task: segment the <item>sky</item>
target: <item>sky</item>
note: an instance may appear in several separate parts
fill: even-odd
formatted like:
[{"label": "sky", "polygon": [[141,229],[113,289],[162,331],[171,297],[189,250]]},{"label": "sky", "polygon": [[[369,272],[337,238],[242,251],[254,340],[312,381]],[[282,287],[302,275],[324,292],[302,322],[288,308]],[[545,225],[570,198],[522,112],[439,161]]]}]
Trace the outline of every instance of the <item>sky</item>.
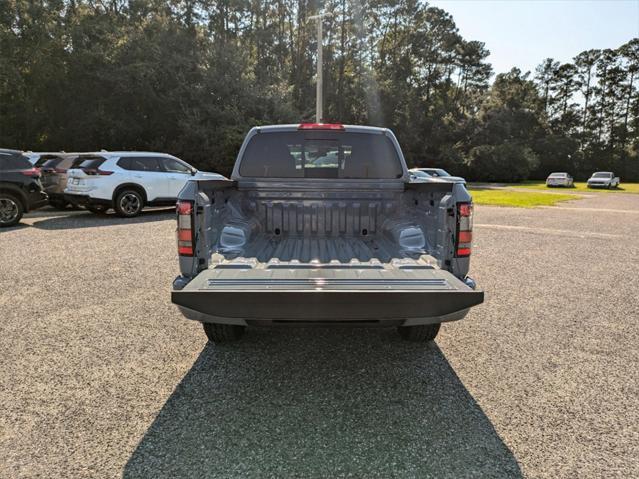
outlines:
[{"label": "sky", "polygon": [[531,71],[546,58],[550,57],[562,62],[567,62],[582,51],[595,48],[616,48],[635,37],[639,37],[639,0],[428,0],[429,4],[443,9],[451,13],[463,39],[483,41],[491,54],[488,59],[495,73],[505,72],[516,66],[523,71]]}]

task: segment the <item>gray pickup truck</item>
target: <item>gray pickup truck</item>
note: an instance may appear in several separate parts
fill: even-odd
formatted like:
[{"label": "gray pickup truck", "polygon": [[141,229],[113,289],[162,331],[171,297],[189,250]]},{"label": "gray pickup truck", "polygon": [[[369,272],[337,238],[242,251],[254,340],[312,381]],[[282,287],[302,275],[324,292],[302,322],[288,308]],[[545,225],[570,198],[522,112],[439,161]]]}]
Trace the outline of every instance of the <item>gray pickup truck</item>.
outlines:
[{"label": "gray pickup truck", "polygon": [[230,180],[191,179],[179,195],[177,207],[179,265],[181,273],[173,282],[172,299],[186,318],[202,322],[209,340],[218,343],[240,338],[247,325],[335,324],[395,326],[406,340],[433,341],[442,322],[464,319],[470,308],[483,302],[484,295],[468,276],[472,236],[472,200],[463,183],[435,179],[411,180],[401,149],[393,133],[389,129],[333,124],[303,124],[255,127],[248,134],[239,152]]}]

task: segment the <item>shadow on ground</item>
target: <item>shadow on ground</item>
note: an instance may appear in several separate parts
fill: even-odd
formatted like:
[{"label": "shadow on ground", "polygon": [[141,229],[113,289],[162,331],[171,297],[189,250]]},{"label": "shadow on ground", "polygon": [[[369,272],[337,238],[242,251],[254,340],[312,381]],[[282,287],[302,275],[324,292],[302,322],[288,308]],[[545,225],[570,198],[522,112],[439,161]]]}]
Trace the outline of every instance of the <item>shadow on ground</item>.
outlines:
[{"label": "shadow on ground", "polygon": [[206,346],[193,366],[172,394],[126,464],[124,478],[231,477],[515,477],[522,477],[518,464],[474,399],[465,388],[438,347],[402,342],[393,330],[329,329],[271,330],[250,329],[246,339],[232,346]]},{"label": "shadow on ground", "polygon": [[95,214],[88,212],[83,212],[71,211],[67,212],[61,211],[56,213],[55,215],[43,216],[45,219],[34,222],[32,226],[39,229],[50,230],[56,230],[86,228],[91,228],[133,223],[142,223],[167,220],[172,219],[175,212],[175,208],[168,209],[146,210],[141,212],[139,216],[132,218],[121,218],[113,213],[103,214]]}]

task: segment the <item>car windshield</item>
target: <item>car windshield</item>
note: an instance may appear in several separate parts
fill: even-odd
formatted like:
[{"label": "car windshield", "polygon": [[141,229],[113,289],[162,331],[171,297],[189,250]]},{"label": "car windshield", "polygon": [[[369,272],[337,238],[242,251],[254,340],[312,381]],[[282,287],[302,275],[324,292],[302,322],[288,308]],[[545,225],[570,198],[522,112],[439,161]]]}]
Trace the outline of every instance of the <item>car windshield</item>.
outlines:
[{"label": "car windshield", "polygon": [[431,169],[420,170],[432,176],[439,177],[446,177],[451,176],[449,173],[442,169],[435,168]]},{"label": "car windshield", "polygon": [[612,177],[612,173],[604,172],[593,173],[593,178],[608,178]]},{"label": "car windshield", "polygon": [[377,133],[363,133],[311,130],[305,131],[270,132],[256,134],[250,139],[240,163],[240,174],[245,177],[280,178],[365,179],[382,179],[401,178],[403,174],[402,166],[394,146],[387,136]]}]

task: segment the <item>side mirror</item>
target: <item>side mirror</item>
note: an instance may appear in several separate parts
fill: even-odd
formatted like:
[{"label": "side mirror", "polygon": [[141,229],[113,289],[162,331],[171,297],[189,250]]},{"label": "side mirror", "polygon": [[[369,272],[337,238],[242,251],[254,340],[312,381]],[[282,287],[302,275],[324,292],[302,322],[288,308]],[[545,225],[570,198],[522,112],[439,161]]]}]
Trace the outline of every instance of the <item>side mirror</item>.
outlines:
[{"label": "side mirror", "polygon": [[198,171],[197,169],[193,168],[191,170],[191,176],[195,176]]}]

